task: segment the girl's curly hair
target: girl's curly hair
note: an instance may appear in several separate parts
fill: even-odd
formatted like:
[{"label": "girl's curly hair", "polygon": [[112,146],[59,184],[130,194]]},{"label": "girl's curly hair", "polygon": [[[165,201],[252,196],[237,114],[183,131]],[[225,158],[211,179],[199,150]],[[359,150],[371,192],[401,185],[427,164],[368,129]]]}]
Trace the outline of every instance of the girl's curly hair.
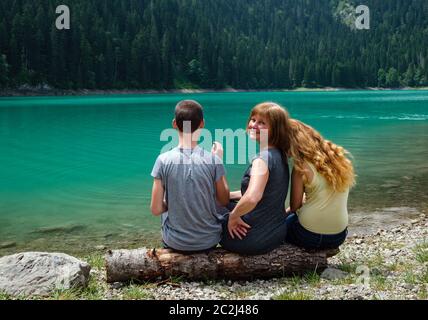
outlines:
[{"label": "girl's curly hair", "polygon": [[343,192],[355,185],[355,175],[353,165],[350,159],[348,158],[349,152],[342,147],[335,144],[330,141],[324,139],[320,133],[311,127],[297,120],[290,119],[290,155],[294,160],[295,170],[303,176],[305,183],[307,183],[304,173],[304,163],[308,162],[315,166],[316,170],[323,176],[335,191]]}]

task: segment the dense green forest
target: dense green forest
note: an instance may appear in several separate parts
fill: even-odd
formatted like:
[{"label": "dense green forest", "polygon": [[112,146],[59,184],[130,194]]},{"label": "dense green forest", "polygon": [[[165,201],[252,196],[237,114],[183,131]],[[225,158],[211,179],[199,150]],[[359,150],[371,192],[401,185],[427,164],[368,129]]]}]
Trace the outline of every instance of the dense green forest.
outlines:
[{"label": "dense green forest", "polygon": [[[356,30],[349,21],[349,8],[362,3],[349,0],[58,0],[0,0],[0,87],[15,88],[25,84],[34,85],[47,84],[51,87],[65,89],[115,89],[221,88],[230,87],[244,89],[312,87],[377,87],[428,86],[428,0],[366,0],[362,2],[370,8],[371,30]],[[71,30],[56,30],[56,7],[62,4],[69,6],[71,14]]]}]

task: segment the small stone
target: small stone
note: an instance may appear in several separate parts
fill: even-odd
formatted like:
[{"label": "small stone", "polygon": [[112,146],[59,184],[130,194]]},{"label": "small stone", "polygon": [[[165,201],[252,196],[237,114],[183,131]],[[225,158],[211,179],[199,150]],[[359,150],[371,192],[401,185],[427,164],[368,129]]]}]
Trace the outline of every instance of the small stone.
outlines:
[{"label": "small stone", "polygon": [[410,221],[412,225],[416,224],[420,221],[417,219],[412,220]]},{"label": "small stone", "polygon": [[86,227],[83,225],[64,225],[64,226],[44,227],[35,230],[34,233],[49,234],[55,234],[53,233],[61,234],[65,234],[77,232],[84,230]]},{"label": "small stone", "polygon": [[386,300],[387,298],[388,297],[384,294],[386,293],[380,292],[377,294],[378,299],[381,300]]},{"label": "small stone", "polygon": [[403,288],[407,290],[411,290],[414,289],[414,285],[410,284],[406,284],[402,285]]},{"label": "small stone", "polygon": [[123,288],[125,286],[124,283],[116,282],[112,284],[111,283],[111,288],[115,290],[117,290]]},{"label": "small stone", "polygon": [[385,183],[387,184],[382,184],[381,187],[384,188],[398,188],[399,186],[399,184],[391,183]]},{"label": "small stone", "polygon": [[355,243],[359,245],[363,243],[365,241],[362,239],[357,239],[356,238]]},{"label": "small stone", "polygon": [[333,268],[328,268],[321,274],[321,278],[329,280],[336,280],[346,278],[349,274],[341,270]]},{"label": "small stone", "polygon": [[0,249],[2,249],[11,248],[16,246],[16,243],[14,242],[2,242],[4,243],[0,243]]}]

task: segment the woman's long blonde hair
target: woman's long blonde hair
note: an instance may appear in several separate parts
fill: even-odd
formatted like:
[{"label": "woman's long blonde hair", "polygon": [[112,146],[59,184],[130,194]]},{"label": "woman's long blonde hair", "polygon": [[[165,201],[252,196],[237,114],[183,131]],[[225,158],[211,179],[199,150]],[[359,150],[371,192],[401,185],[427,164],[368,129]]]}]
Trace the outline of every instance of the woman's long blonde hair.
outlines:
[{"label": "woman's long blonde hair", "polygon": [[308,162],[315,166],[316,170],[325,178],[335,191],[342,192],[355,185],[355,175],[352,162],[348,158],[349,152],[342,147],[335,144],[323,138],[320,133],[311,127],[297,120],[292,119],[290,122],[290,155],[294,160],[294,166],[296,171],[302,175],[305,183],[307,183],[304,171],[304,163]]},{"label": "woman's long blonde hair", "polygon": [[280,150],[283,157],[283,161],[287,162],[290,149],[289,131],[290,125],[290,119],[288,111],[284,108],[278,104],[273,102],[266,102],[258,104],[254,107],[247,122],[247,124],[250,122],[252,117],[256,115],[260,116],[264,118],[269,122],[270,128],[268,135],[269,144],[276,147]]}]

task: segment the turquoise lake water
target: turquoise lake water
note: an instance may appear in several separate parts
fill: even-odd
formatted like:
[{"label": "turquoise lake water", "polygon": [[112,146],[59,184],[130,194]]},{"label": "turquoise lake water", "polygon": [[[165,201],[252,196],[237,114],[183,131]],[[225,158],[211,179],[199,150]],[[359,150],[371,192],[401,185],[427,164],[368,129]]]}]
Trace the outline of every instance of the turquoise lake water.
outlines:
[{"label": "turquoise lake water", "polygon": [[[179,94],[110,96],[0,98],[0,255],[23,250],[59,250],[67,252],[88,252],[101,245],[114,248],[158,245],[160,237],[160,220],[150,216],[149,204],[152,181],[150,174],[153,164],[165,142],[160,141],[160,133],[171,126],[174,106],[180,99],[196,99],[204,105],[207,129],[239,129],[244,127],[250,111],[255,104],[267,100],[277,102],[288,108],[292,116],[313,125],[327,138],[346,147],[353,155],[358,177],[358,186],[351,192],[350,203],[351,227],[362,229],[385,225],[427,211],[428,198],[428,91],[341,91],[337,92],[282,92]],[[237,190],[246,165],[227,165],[229,184]]]}]

